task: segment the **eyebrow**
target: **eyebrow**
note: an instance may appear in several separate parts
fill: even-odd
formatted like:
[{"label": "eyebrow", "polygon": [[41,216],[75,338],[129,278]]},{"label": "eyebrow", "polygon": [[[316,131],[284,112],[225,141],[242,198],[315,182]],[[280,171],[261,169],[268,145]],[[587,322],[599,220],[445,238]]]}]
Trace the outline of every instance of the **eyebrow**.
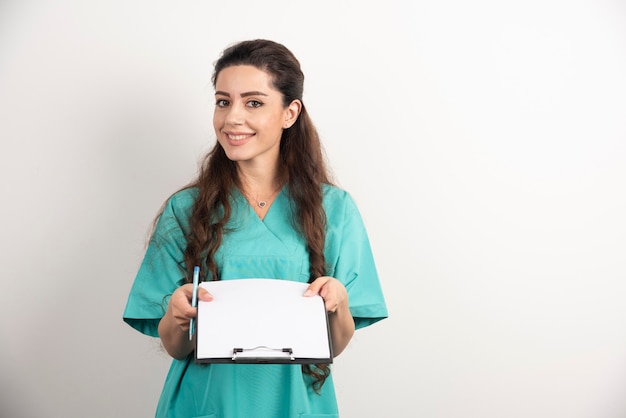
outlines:
[{"label": "eyebrow", "polygon": [[[248,91],[250,92],[245,92],[241,94],[241,97],[258,96],[268,96],[267,94],[260,91]],[[222,95],[230,98],[230,94],[226,92],[222,91],[217,91],[216,90],[215,95]]]}]

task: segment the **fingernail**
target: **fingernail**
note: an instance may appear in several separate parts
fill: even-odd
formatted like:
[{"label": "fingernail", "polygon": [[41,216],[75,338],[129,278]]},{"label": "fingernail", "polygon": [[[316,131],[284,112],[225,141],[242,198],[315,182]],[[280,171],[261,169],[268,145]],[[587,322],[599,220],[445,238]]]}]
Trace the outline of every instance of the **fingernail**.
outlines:
[{"label": "fingernail", "polygon": [[305,291],[304,296],[310,296],[314,293],[309,289]]}]

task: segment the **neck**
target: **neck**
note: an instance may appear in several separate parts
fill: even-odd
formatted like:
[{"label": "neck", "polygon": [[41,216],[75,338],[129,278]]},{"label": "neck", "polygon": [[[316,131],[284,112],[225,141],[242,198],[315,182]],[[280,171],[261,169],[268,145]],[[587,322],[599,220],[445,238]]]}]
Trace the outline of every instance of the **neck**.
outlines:
[{"label": "neck", "polygon": [[265,170],[256,169],[253,167],[243,167],[238,164],[238,169],[240,186],[244,192],[261,199],[266,198],[282,186],[278,177],[276,169],[271,170],[263,169]]},{"label": "neck", "polygon": [[273,202],[281,187],[281,183],[276,175],[269,175],[266,173],[252,173],[239,170],[239,179],[241,191],[255,211],[262,220]]}]

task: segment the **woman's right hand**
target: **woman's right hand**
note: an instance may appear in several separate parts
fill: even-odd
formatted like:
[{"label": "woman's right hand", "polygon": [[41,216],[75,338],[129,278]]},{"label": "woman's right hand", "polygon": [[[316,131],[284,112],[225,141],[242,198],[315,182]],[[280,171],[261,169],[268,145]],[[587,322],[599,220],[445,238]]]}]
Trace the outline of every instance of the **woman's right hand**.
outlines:
[{"label": "woman's right hand", "polygon": [[[175,322],[180,328],[183,331],[188,332],[190,319],[196,317],[198,308],[192,307],[191,302],[193,290],[193,286],[190,282],[181,286],[175,290],[170,299],[168,307],[168,311],[172,316]],[[213,300],[213,298],[207,290],[199,286],[198,291],[198,300],[207,301]]]},{"label": "woman's right hand", "polygon": [[[190,319],[197,315],[197,308],[192,307],[191,302],[193,288],[193,284],[184,284],[175,290],[169,301],[167,311],[159,323],[158,330],[163,346],[172,357],[178,359],[183,359],[193,351],[194,342],[189,340],[189,331]],[[200,287],[198,289],[198,300],[207,301],[211,301],[214,299],[207,290]]]}]

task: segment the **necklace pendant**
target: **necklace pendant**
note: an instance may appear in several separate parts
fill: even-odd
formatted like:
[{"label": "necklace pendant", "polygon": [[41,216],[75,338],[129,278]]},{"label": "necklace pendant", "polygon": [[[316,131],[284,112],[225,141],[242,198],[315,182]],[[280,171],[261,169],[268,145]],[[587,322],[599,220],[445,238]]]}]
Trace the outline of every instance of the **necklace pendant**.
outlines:
[{"label": "necklace pendant", "polygon": [[260,201],[259,200],[258,205],[260,208],[264,208],[267,204],[267,202],[265,201]]}]

